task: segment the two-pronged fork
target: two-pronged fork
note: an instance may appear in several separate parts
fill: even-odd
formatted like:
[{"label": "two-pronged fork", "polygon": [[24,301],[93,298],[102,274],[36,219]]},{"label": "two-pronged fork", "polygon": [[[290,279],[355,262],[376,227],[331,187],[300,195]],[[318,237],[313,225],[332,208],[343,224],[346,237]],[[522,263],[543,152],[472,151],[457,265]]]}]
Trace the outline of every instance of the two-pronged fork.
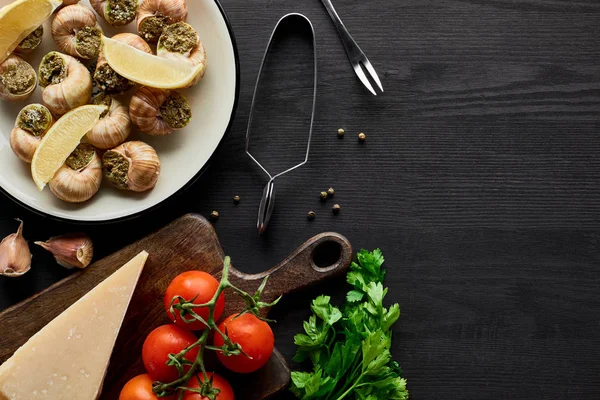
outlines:
[{"label": "two-pronged fork", "polygon": [[383,88],[380,80],[374,68],[364,53],[353,38],[341,20],[334,7],[331,0],[321,0],[333,21],[339,33],[351,64],[354,69],[356,74],[366,88],[370,90],[373,95],[377,95],[362,68],[361,65],[364,66],[374,82],[378,85],[379,89],[383,92]]}]

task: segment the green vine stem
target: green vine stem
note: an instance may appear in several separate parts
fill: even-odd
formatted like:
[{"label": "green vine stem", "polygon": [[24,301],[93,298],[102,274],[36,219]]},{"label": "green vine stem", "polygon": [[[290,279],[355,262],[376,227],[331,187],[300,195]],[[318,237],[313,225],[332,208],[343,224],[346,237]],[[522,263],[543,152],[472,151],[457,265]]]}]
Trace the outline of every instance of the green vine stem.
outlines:
[{"label": "green vine stem", "polygon": [[[170,383],[154,382],[153,390],[157,397],[166,397],[178,393],[178,399],[182,400],[185,391],[197,393],[211,400],[215,400],[220,391],[212,386],[212,376],[209,380],[204,363],[205,350],[218,351],[227,356],[238,355],[242,354],[248,357],[240,345],[231,341],[227,334],[219,329],[214,317],[217,300],[226,289],[230,289],[244,300],[246,307],[235,318],[248,312],[267,322],[274,322],[264,318],[259,315],[261,308],[271,307],[278,303],[281,297],[270,303],[261,302],[260,298],[267,284],[268,276],[264,279],[253,296],[232,284],[229,280],[229,271],[231,263],[230,257],[225,257],[221,280],[218,288],[211,300],[202,304],[194,304],[195,298],[189,300],[177,295],[171,301],[169,310],[175,321],[178,311],[180,319],[188,323],[199,321],[206,326],[199,339],[194,343],[176,354],[170,354],[166,365],[175,367],[179,372],[180,378]],[[210,333],[214,331],[224,339],[224,345],[219,347],[207,345]],[[198,380],[199,388],[190,388],[185,385],[196,376],[199,370],[203,375],[203,381]],[[194,348],[199,348],[198,354],[192,363],[184,357]],[[206,321],[193,310],[202,308],[209,309],[209,315]]]}]

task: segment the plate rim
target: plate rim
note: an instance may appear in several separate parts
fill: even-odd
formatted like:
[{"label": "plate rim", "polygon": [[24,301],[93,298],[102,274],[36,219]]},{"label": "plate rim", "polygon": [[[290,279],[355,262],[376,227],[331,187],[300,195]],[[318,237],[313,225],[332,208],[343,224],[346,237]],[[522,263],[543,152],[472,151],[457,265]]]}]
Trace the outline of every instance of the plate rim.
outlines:
[{"label": "plate rim", "polygon": [[220,1],[221,0],[213,0],[220,12],[225,22],[232,45],[235,63],[235,86],[234,101],[229,121],[223,135],[215,149],[207,161],[197,173],[186,183],[182,187],[161,201],[143,210],[124,216],[102,220],[81,220],[70,218],[56,216],[38,209],[23,202],[12,195],[0,185],[0,192],[13,202],[31,212],[40,216],[60,222],[81,225],[100,225],[117,223],[138,218],[163,206],[179,197],[197,181],[210,166],[215,156],[228,136],[233,124],[237,110],[240,93],[240,64],[238,48],[236,39],[231,22]]}]

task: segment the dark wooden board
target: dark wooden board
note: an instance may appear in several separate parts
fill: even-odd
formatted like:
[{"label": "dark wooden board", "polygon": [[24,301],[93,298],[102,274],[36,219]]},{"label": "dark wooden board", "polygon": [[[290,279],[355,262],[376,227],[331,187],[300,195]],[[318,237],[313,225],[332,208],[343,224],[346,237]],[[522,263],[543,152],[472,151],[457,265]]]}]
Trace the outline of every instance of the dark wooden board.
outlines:
[{"label": "dark wooden board", "polygon": [[[380,75],[386,93],[375,98],[363,88],[350,67],[337,33],[319,0],[221,0],[233,26],[241,57],[241,95],[237,115],[230,133],[206,174],[176,201],[137,220],[110,226],[78,226],[56,223],[27,212],[6,199],[0,200],[1,236],[16,231],[15,216],[25,219],[25,237],[31,241],[82,229],[93,235],[100,258],[190,211],[208,216],[215,209],[222,215],[214,227],[225,250],[243,272],[258,272],[279,262],[309,236],[331,230],[344,234],[356,248],[381,247],[387,260],[388,301],[401,304],[402,316],[394,329],[393,356],[402,366],[413,400],[487,400],[510,399],[598,400],[600,391],[600,139],[600,2],[596,0],[332,0],[343,20]],[[267,236],[256,235],[256,213],[266,178],[244,153],[244,138],[256,75],[270,32],[279,18],[287,12],[304,12],[315,24],[319,61],[318,103],[309,164],[280,180],[274,214]],[[275,171],[284,170],[292,156],[302,156],[307,110],[310,105],[310,74],[300,75],[310,61],[294,55],[281,65],[306,86],[299,90],[295,78],[275,79],[265,88],[272,96],[271,108],[255,114],[257,155],[276,155],[264,161]],[[330,283],[286,298],[272,311],[279,350],[288,358],[294,354],[293,336],[301,330],[311,299],[323,293],[341,298],[347,290],[342,277]],[[66,276],[49,255],[34,247],[33,270],[19,280],[0,279],[0,308],[6,308]],[[317,193],[333,185],[337,193],[334,199],[321,204]],[[355,137],[360,130],[367,134],[367,142],[360,146]],[[338,217],[330,212],[335,201],[343,207]],[[347,137],[338,141],[336,130],[344,126]],[[310,209],[318,214],[314,221],[305,220]],[[242,202],[234,206],[232,196],[241,194]]]},{"label": "dark wooden board", "polygon": [[[224,254],[212,225],[202,217],[190,214],[180,218],[157,232],[93,264],[86,269],[61,281],[33,297],[0,313],[0,362],[4,361],[31,336],[78,299],[142,250],[148,251],[150,255],[132,299],[113,352],[113,356],[106,377],[101,399],[115,400],[126,381],[143,371],[141,360],[141,348],[146,335],[156,327],[170,322],[163,308],[164,291],[172,279],[182,272],[190,270],[202,270],[219,277],[222,270]],[[269,275],[269,282],[261,298],[266,302],[271,302],[280,296],[294,292],[344,272],[351,262],[352,250],[349,242],[341,235],[334,233],[323,233],[310,239],[277,266],[260,274],[245,274],[232,267],[230,274],[231,282],[251,294],[257,289],[265,276]],[[240,399],[257,400],[267,398],[288,386],[290,372],[285,360],[277,350],[264,368],[252,374],[238,375],[220,371],[228,377]],[[226,308],[224,316],[241,310],[245,305],[239,296],[226,292]],[[327,264],[321,269],[314,262],[321,264],[324,260]],[[17,330],[9,328],[19,326]]]}]

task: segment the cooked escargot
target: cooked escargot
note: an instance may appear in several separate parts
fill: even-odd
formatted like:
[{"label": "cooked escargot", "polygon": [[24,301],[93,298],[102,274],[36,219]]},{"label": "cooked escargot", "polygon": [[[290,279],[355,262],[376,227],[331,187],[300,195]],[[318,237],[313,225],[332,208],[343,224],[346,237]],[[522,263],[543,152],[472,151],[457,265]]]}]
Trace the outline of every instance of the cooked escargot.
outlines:
[{"label": "cooked escargot", "polygon": [[201,80],[205,73],[207,57],[205,49],[199,37],[193,27],[184,22],[177,22],[165,28],[158,42],[157,51],[158,56],[188,63],[194,67],[200,65],[204,68],[199,69],[197,75],[190,84],[190,87]]},{"label": "cooked escargot", "polygon": [[138,10],[136,19],[137,29],[141,37],[150,43],[156,44],[162,33],[164,28],[174,23],[187,20],[188,11],[186,0],[143,0]]},{"label": "cooked escargot", "polygon": [[132,122],[144,133],[155,136],[159,136],[171,134],[174,130],[181,129],[188,125],[192,115],[191,107],[185,96],[177,92],[146,87],[142,87],[134,95],[131,99],[129,111]]},{"label": "cooked escargot", "polygon": [[[128,91],[135,86],[135,82],[129,80],[116,73],[108,63],[101,52],[98,57],[96,67],[93,78],[99,88],[104,92],[110,94],[121,94]],[[130,33],[120,33],[111,38],[115,40],[129,45],[141,51],[151,54],[152,50],[146,41],[137,35]]]},{"label": "cooked escargot", "polygon": [[138,8],[138,0],[90,0],[91,5],[97,13],[105,19],[110,25],[119,26],[127,25],[135,19]]},{"label": "cooked escargot", "polygon": [[23,39],[15,49],[14,52],[21,55],[28,54],[32,52],[41,44],[43,37],[43,26],[40,26]]},{"label": "cooked escargot", "polygon": [[86,144],[80,144],[68,158],[64,164],[50,181],[48,185],[53,194],[64,201],[74,203],[79,203],[87,201],[97,193],[100,187],[102,176],[102,167],[100,158],[93,146]]},{"label": "cooked escargot", "polygon": [[4,100],[13,102],[26,100],[32,95],[37,85],[37,77],[35,71],[31,65],[18,56],[13,54],[8,57],[5,61],[0,64],[0,98]]},{"label": "cooked escargot", "polygon": [[10,139],[10,144],[13,151],[20,159],[30,164],[34,154],[37,149],[42,138],[49,129],[53,123],[53,117],[49,110],[44,106],[40,104],[29,104],[20,111],[16,119],[14,127],[11,132]]},{"label": "cooked escargot", "polygon": [[77,4],[62,8],[55,16],[52,22],[52,35],[59,49],[64,52],[72,56],[87,59],[92,59],[98,56],[102,42],[102,31],[97,22],[96,17],[92,10]]},{"label": "cooked escargot", "polygon": [[125,141],[131,132],[131,122],[128,107],[118,99],[110,95],[101,92],[93,97],[92,104],[103,104],[108,107],[107,111],[102,115],[98,123],[86,135],[87,141],[99,149],[109,149],[121,144]]},{"label": "cooked escargot", "polygon": [[91,75],[87,68],[74,57],[54,51],[49,53],[42,59],[39,69],[39,78],[42,89],[42,98],[44,103],[49,110],[56,115],[62,115],[74,108],[87,104],[91,98],[92,90],[92,82]]},{"label": "cooked escargot", "polygon": [[106,152],[103,157],[102,162],[106,179],[119,189],[140,192],[146,191],[154,188],[158,179],[160,172],[160,160],[154,148],[144,142],[138,141],[130,141]]}]

